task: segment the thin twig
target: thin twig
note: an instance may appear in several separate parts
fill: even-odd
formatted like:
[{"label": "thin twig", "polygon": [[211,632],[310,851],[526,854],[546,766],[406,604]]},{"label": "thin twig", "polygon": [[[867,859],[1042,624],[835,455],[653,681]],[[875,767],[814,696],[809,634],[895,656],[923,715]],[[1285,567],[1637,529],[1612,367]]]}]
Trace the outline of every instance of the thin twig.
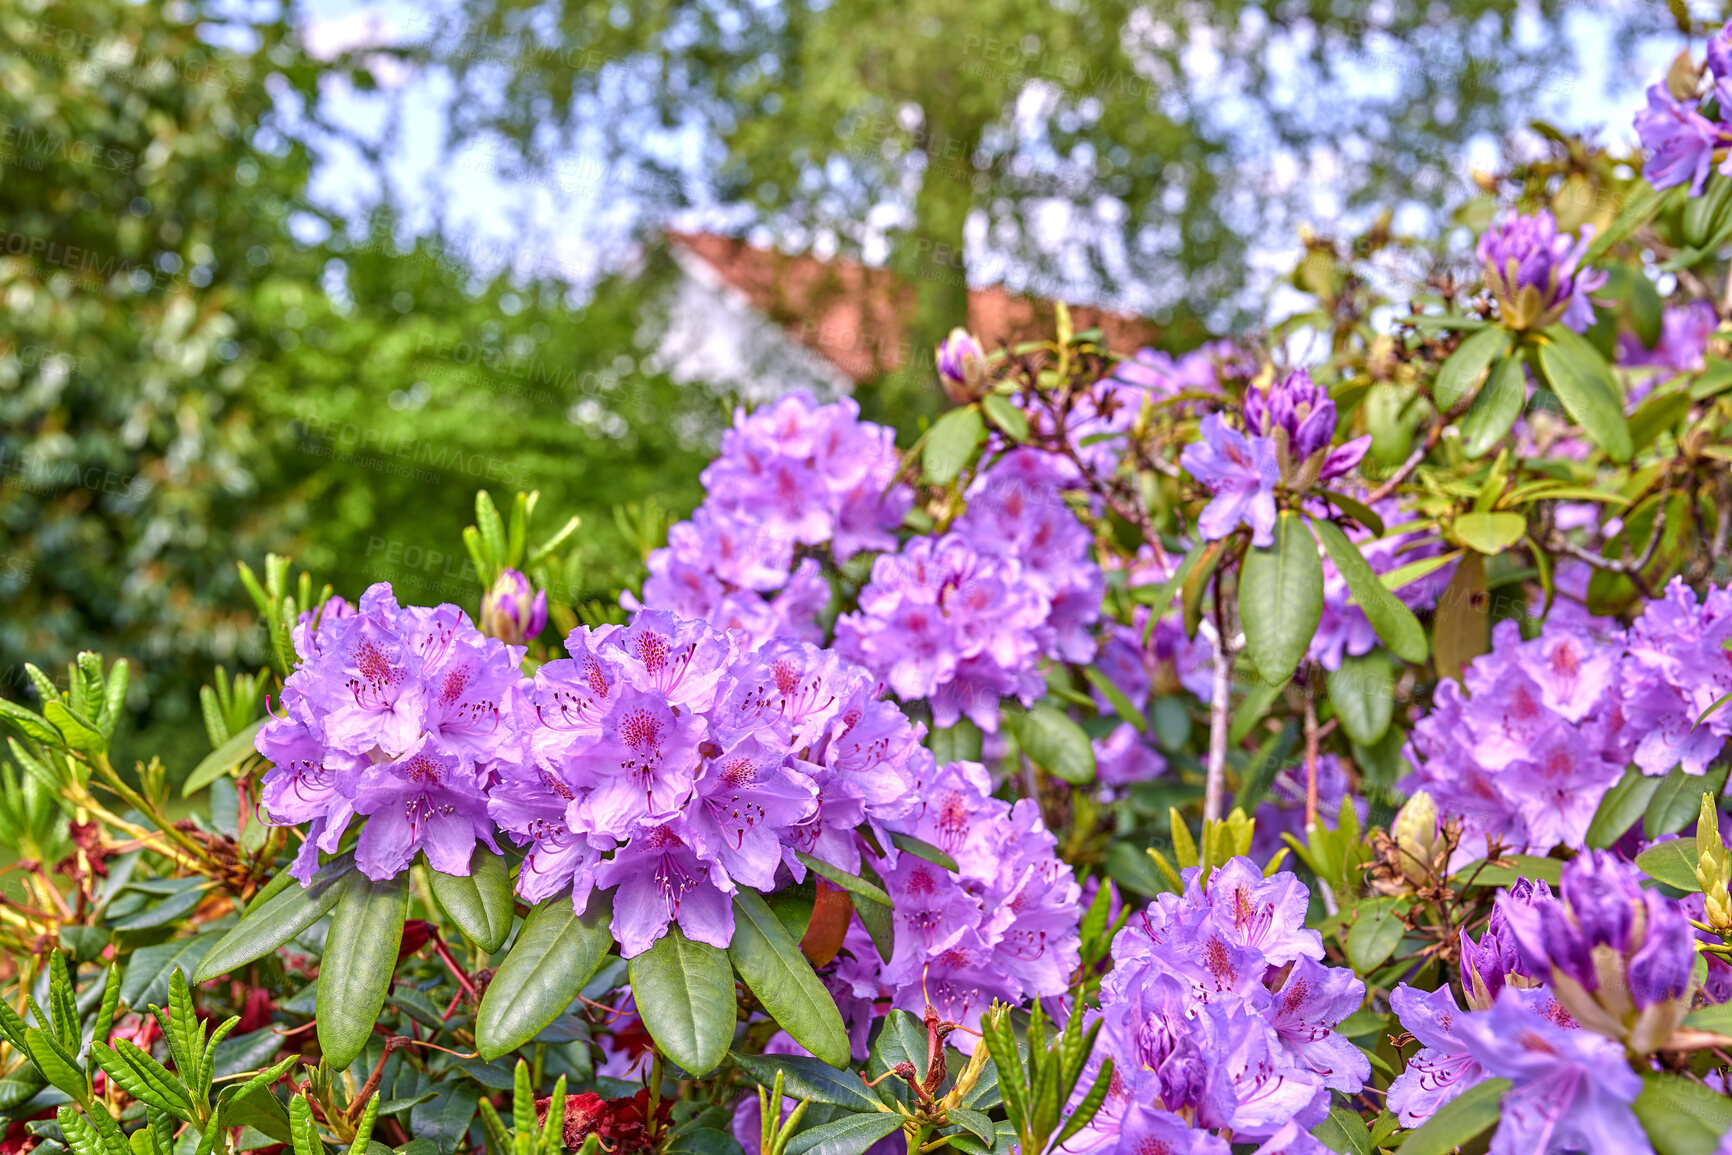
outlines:
[{"label": "thin twig", "polygon": [[1229,732],[1229,710],[1232,685],[1232,641],[1226,620],[1227,611],[1219,579],[1214,583],[1214,628],[1210,639],[1213,652],[1213,680],[1210,707],[1210,738],[1204,807],[1204,822],[1221,820],[1224,801],[1224,781]]},{"label": "thin twig", "polygon": [[1319,791],[1318,774],[1319,750],[1319,736],[1313,684],[1308,681],[1305,688],[1304,711],[1305,759],[1306,780],[1305,827],[1307,838],[1316,830]]}]

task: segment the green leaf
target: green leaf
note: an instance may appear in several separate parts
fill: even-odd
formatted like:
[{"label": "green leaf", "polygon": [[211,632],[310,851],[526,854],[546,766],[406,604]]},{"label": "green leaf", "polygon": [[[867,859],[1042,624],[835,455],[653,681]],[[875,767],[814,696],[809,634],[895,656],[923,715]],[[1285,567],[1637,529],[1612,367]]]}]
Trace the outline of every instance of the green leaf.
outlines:
[{"label": "green leaf", "polygon": [[923,453],[923,468],[926,479],[935,485],[948,485],[955,480],[985,440],[986,428],[979,411],[971,406],[950,411],[940,418],[929,431]]},{"label": "green leaf", "polygon": [[745,1155],[744,1150],[739,1143],[730,1133],[711,1127],[695,1127],[685,1130],[680,1130],[670,1136],[664,1155]]},{"label": "green leaf", "polygon": [[1327,681],[1329,698],[1343,729],[1352,740],[1367,746],[1375,745],[1387,731],[1393,716],[1394,684],[1392,669],[1387,653],[1379,647],[1361,656],[1344,655],[1339,668],[1329,672]]},{"label": "green leaf", "polygon": [[167,1002],[175,972],[196,969],[201,959],[223,937],[217,932],[210,932],[190,938],[172,939],[168,942],[134,950],[125,971],[121,987],[121,999],[129,1007],[137,1008]]},{"label": "green leaf", "polygon": [[503,857],[477,843],[471,862],[471,873],[467,876],[447,875],[435,870],[431,872],[431,887],[439,904],[463,934],[489,955],[498,950],[508,936],[513,920],[513,897],[509,870]]},{"label": "green leaf", "polygon": [[1623,397],[1603,357],[1582,337],[1559,325],[1545,330],[1549,341],[1538,348],[1539,367],[1571,418],[1616,462],[1628,462],[1633,452],[1631,436],[1623,414]]},{"label": "green leaf", "polygon": [[1025,711],[1013,709],[1004,711],[1008,727],[1024,753],[1038,766],[1064,781],[1074,784],[1085,784],[1093,781],[1096,771],[1094,752],[1087,734],[1077,723],[1048,702],[1042,701]]},{"label": "green leaf", "polygon": [[1434,663],[1439,676],[1460,679],[1465,668],[1478,656],[1489,650],[1489,598],[1484,569],[1484,554],[1467,550],[1461,557],[1455,573],[1439,602],[1433,625]]},{"label": "green leaf", "polygon": [[1238,590],[1238,606],[1250,655],[1266,683],[1282,683],[1292,676],[1315,634],[1323,609],[1323,573],[1314,538],[1296,514],[1286,510],[1279,515],[1271,546],[1250,549],[1242,562]]},{"label": "green leaf", "polygon": [[1508,347],[1508,333],[1500,327],[1489,327],[1480,330],[1464,340],[1439,368],[1432,391],[1439,412],[1448,412],[1476,388],[1493,360],[1503,355]]},{"label": "green leaf", "polygon": [[194,1121],[191,1097],[179,1078],[171,1074],[159,1063],[128,1040],[120,1039],[113,1049],[100,1042],[91,1042],[91,1054],[97,1063],[123,1089],[134,1098],[185,1121]]},{"label": "green leaf", "polygon": [[964,1108],[952,1108],[947,1111],[947,1116],[950,1122],[962,1127],[974,1135],[990,1148],[995,1144],[997,1136],[995,1125],[986,1114]]},{"label": "green leaf", "polygon": [[1643,1089],[1632,1105],[1658,1155],[1713,1155],[1718,1150],[1721,1137],[1732,1127],[1732,1099],[1682,1075],[1650,1072],[1643,1074]]},{"label": "green leaf", "polygon": [[317,979],[317,1037],[325,1059],[333,1070],[342,1071],[361,1054],[373,1032],[394,973],[408,907],[408,872],[401,873],[389,881],[375,881],[356,871],[344,879],[327,936]]},{"label": "green leaf", "polygon": [[1346,495],[1326,490],[1316,490],[1315,494],[1335,506],[1370,532],[1375,537],[1382,537],[1386,528],[1381,518],[1368,506],[1357,500]]},{"label": "green leaf", "polygon": [[893,1114],[849,1115],[848,1116],[802,1130],[791,1139],[785,1150],[786,1155],[861,1155],[874,1144],[899,1130],[903,1121],[901,1116]]},{"label": "green leaf", "polygon": [[1497,1123],[1502,1099],[1512,1085],[1509,1079],[1493,1078],[1475,1085],[1443,1106],[1418,1128],[1408,1133],[1399,1149],[1403,1155],[1446,1155],[1465,1145]]},{"label": "green leaf", "polygon": [[954,872],[959,872],[960,868],[956,860],[943,850],[914,836],[890,830],[889,837],[892,844],[901,850]]},{"label": "green leaf", "polygon": [[1199,542],[1190,548],[1169,577],[1158,586],[1147,585],[1135,587],[1130,594],[1133,601],[1150,606],[1151,612],[1151,623],[1163,616],[1174,598],[1202,557],[1214,543]]},{"label": "green leaf", "polygon": [[1646,812],[1663,779],[1645,774],[1633,763],[1627,768],[1623,778],[1605,794],[1585,835],[1585,843],[1588,848],[1605,849],[1618,841]]},{"label": "green leaf", "polygon": [[1346,941],[1347,955],[1356,973],[1366,974],[1382,965],[1399,945],[1406,931],[1400,917],[1403,905],[1402,900],[1389,898],[1363,900],[1359,905],[1356,920],[1349,931]]},{"label": "green leaf", "polygon": [[1332,1151],[1339,1152],[1345,1155],[1372,1155],[1372,1147],[1368,1129],[1364,1121],[1356,1111],[1338,1105],[1332,1107],[1328,1116],[1322,1123],[1312,1129],[1311,1134]]},{"label": "green leaf", "polygon": [[569,893],[560,893],[532,908],[511,948],[483,995],[476,1021],[476,1046],[483,1059],[491,1061],[529,1042],[565,1010],[602,965],[612,947],[610,895],[592,894],[583,916],[575,915]]},{"label": "green leaf", "polygon": [[1644,400],[1628,420],[1632,443],[1636,451],[1644,449],[1664,432],[1674,427],[1689,412],[1693,400],[1689,392],[1681,389],[1667,392],[1657,392]]},{"label": "green leaf", "polygon": [[853,894],[874,903],[888,907],[892,905],[891,897],[882,888],[856,875],[843,870],[806,852],[796,850],[796,857],[810,869],[832,883],[849,891]]},{"label": "green leaf", "polygon": [[1428,654],[1424,630],[1410,609],[1385,586],[1357,548],[1336,525],[1328,521],[1312,520],[1311,527],[1370,623],[1391,651],[1409,662],[1423,662]]},{"label": "green leaf", "polygon": [[258,907],[250,911],[205,954],[193,973],[193,983],[201,983],[222,974],[229,973],[274,951],[313,925],[333,908],[343,893],[343,883],[354,870],[353,854],[347,853],[322,866],[305,889],[293,882]]},{"label": "green leaf", "polygon": [[59,747],[62,743],[61,733],[39,715],[5,698],[0,698],[0,716],[8,720],[27,738],[48,747]]},{"label": "green leaf", "polygon": [[1509,512],[1469,512],[1461,515],[1454,520],[1452,527],[1454,538],[1483,555],[1496,555],[1520,540],[1526,532],[1526,520],[1522,515]]},{"label": "green leaf", "polygon": [[44,703],[43,715],[61,734],[65,744],[69,749],[95,755],[105,752],[108,742],[99,729],[75,714],[64,704],[57,700],[50,700]]},{"label": "green leaf", "polygon": [[1451,884],[1458,886],[1472,885],[1494,887],[1508,886],[1521,878],[1542,880],[1555,887],[1560,883],[1563,862],[1554,858],[1515,854],[1501,856],[1497,861],[1509,865],[1497,865],[1482,859],[1466,864],[1451,877]]},{"label": "green leaf", "polygon": [[1021,442],[1028,440],[1029,430],[1026,418],[1021,411],[1004,395],[996,393],[988,393],[982,400],[982,408],[992,423],[1014,441]]},{"label": "green leaf", "polygon": [[736,1021],[736,1002],[732,971],[725,951],[689,939],[673,924],[662,938],[630,960],[630,979],[634,998],[645,1027],[659,1049],[683,1069],[698,1077],[717,1067],[728,1052]]},{"label": "green leaf", "polygon": [[1137,709],[1128,696],[1103,672],[1096,665],[1084,668],[1084,677],[1107,698],[1117,716],[1122,720],[1129,723],[1140,733],[1146,733],[1148,724],[1143,711]]},{"label": "green leaf", "polygon": [[482,1089],[470,1082],[453,1082],[433,1098],[411,1108],[410,1125],[415,1137],[433,1140],[441,1155],[453,1155],[463,1145],[476,1112]]},{"label": "green leaf", "polygon": [[856,914],[872,941],[875,949],[886,963],[891,959],[894,949],[894,919],[893,910],[890,906],[876,902],[857,893],[850,893],[850,900]]},{"label": "green leaf", "polygon": [[1644,834],[1650,840],[1678,832],[1695,820],[1699,813],[1701,794],[1705,791],[1717,797],[1722,792],[1727,776],[1727,765],[1712,765],[1704,775],[1687,775],[1681,766],[1674,768],[1660,780],[1644,817]]},{"label": "green leaf", "polygon": [[837,1069],[815,1058],[791,1055],[751,1055],[735,1052],[729,1057],[763,1087],[772,1088],[778,1071],[783,1075],[784,1094],[797,1100],[809,1098],[818,1103],[833,1105],[854,1112],[876,1112],[883,1109],[883,1103],[854,1071]]},{"label": "green leaf", "polygon": [[254,753],[254,739],[266,720],[259,719],[231,736],[202,760],[193,770],[183,786],[182,797],[189,797],[221,777]]},{"label": "green leaf", "polygon": [[757,892],[742,888],[734,897],[735,931],[727,953],[735,969],[772,1018],[797,1042],[819,1058],[839,1068],[847,1065],[850,1053],[849,1037],[833,997],[818,979],[796,942]]},{"label": "green leaf", "polygon": [[1480,457],[1504,438],[1526,405],[1526,376],[1523,357],[1511,356],[1503,359],[1493,368],[1486,384],[1476,396],[1459,424],[1464,452],[1471,459]]},{"label": "green leaf", "polygon": [[1651,877],[1687,893],[1699,892],[1701,888],[1696,875],[1698,856],[1694,841],[1690,839],[1678,839],[1655,844],[1635,857],[1635,865]]},{"label": "green leaf", "polygon": [[1620,212],[1609,226],[1592,239],[1582,258],[1581,267],[1586,267],[1595,262],[1615,245],[1623,241],[1638,227],[1654,217],[1662,208],[1670,190],[1656,190],[1644,181],[1634,185]]},{"label": "green leaf", "polygon": [[1722,1003],[1708,1006],[1692,1012],[1686,1016],[1683,1026],[1723,1035],[1732,1034],[1732,1003]]},{"label": "green leaf", "polygon": [[41,1073],[49,1083],[81,1103],[89,1100],[90,1090],[84,1072],[70,1055],[45,1030],[32,1026],[26,1028],[25,1035],[30,1056]]}]

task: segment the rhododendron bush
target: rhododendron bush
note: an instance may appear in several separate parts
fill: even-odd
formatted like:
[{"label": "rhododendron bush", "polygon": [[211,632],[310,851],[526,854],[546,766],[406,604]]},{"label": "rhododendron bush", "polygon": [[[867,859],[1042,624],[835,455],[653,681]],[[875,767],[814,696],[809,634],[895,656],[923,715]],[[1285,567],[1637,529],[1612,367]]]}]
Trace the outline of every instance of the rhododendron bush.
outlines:
[{"label": "rhododendron bush", "polygon": [[487,590],[478,606],[418,605],[387,583],[336,592],[279,556],[241,572],[270,638],[271,668],[214,680],[201,701],[213,751],[171,800],[160,763],[123,772],[108,755],[130,665],[86,653],[60,681],[31,668],[36,702],[0,702],[11,731],[0,826],[18,853],[0,915],[18,979],[0,1006],[0,1103],[10,1152],[178,1155],[273,1149],[548,1155],[560,1149],[675,1153],[1298,1152],[1697,1153],[1732,1151],[1732,856],[1720,832],[1732,723],[1732,360],[1721,332],[1732,238],[1731,39],[1653,88],[1634,157],[1573,143],[1495,179],[1449,238],[1309,238],[1293,284],[1315,303],[1259,339],[1219,339],[1183,355],[1109,348],[1057,308],[1052,340],[991,349],[960,328],[935,354],[950,409],[913,439],[797,391],[736,414],[702,480],[705,498],[646,554],[647,578],[612,607],[562,605],[560,573],[581,525],[537,534],[535,494],[517,494],[503,516],[484,492],[464,541]]}]

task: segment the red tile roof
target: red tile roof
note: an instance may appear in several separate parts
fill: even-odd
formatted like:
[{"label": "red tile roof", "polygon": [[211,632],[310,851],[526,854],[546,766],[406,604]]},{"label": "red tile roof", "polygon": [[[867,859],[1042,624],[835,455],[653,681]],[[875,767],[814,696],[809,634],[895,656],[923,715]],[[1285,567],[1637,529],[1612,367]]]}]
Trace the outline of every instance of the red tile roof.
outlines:
[{"label": "red tile roof", "polygon": [[[915,308],[915,288],[891,269],[869,267],[849,260],[824,260],[808,255],[793,256],[714,234],[671,232],[668,239],[709,265],[724,282],[744,295],[754,308],[782,327],[792,339],[823,356],[859,384],[895,371],[911,358],[906,329]],[[968,326],[989,349],[1055,335],[1053,303],[994,287],[968,290]],[[1078,330],[1100,327],[1110,349],[1126,354],[1158,340],[1160,328],[1142,317],[1072,304],[1073,321]]]}]

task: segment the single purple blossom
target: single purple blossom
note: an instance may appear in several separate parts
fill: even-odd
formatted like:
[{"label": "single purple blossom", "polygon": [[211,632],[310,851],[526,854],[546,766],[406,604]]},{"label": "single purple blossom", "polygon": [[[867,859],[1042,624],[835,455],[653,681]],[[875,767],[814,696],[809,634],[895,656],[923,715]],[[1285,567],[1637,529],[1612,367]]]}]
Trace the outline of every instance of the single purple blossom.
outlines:
[{"label": "single purple blossom", "polygon": [[1651,152],[1643,168],[1643,176],[1656,189],[1665,189],[1689,182],[1691,197],[1700,196],[1708,177],[1719,135],[1715,125],[1699,112],[1695,101],[1681,102],[1672,96],[1664,83],[1656,83],[1647,90],[1647,107],[1635,114],[1634,123],[1641,145]]},{"label": "single purple blossom", "polygon": [[546,590],[536,591],[526,577],[516,569],[504,569],[482,598],[480,622],[483,632],[510,645],[521,645],[537,637],[545,627],[547,619]]},{"label": "single purple blossom", "polygon": [[1248,437],[1227,425],[1219,414],[1209,414],[1200,424],[1201,439],[1186,446],[1179,459],[1183,468],[1215,494],[1198,521],[1198,529],[1205,540],[1216,540],[1228,535],[1242,523],[1251,526],[1254,546],[1271,546],[1276,515],[1274,487],[1280,477],[1277,448],[1273,438],[1255,435]]}]

